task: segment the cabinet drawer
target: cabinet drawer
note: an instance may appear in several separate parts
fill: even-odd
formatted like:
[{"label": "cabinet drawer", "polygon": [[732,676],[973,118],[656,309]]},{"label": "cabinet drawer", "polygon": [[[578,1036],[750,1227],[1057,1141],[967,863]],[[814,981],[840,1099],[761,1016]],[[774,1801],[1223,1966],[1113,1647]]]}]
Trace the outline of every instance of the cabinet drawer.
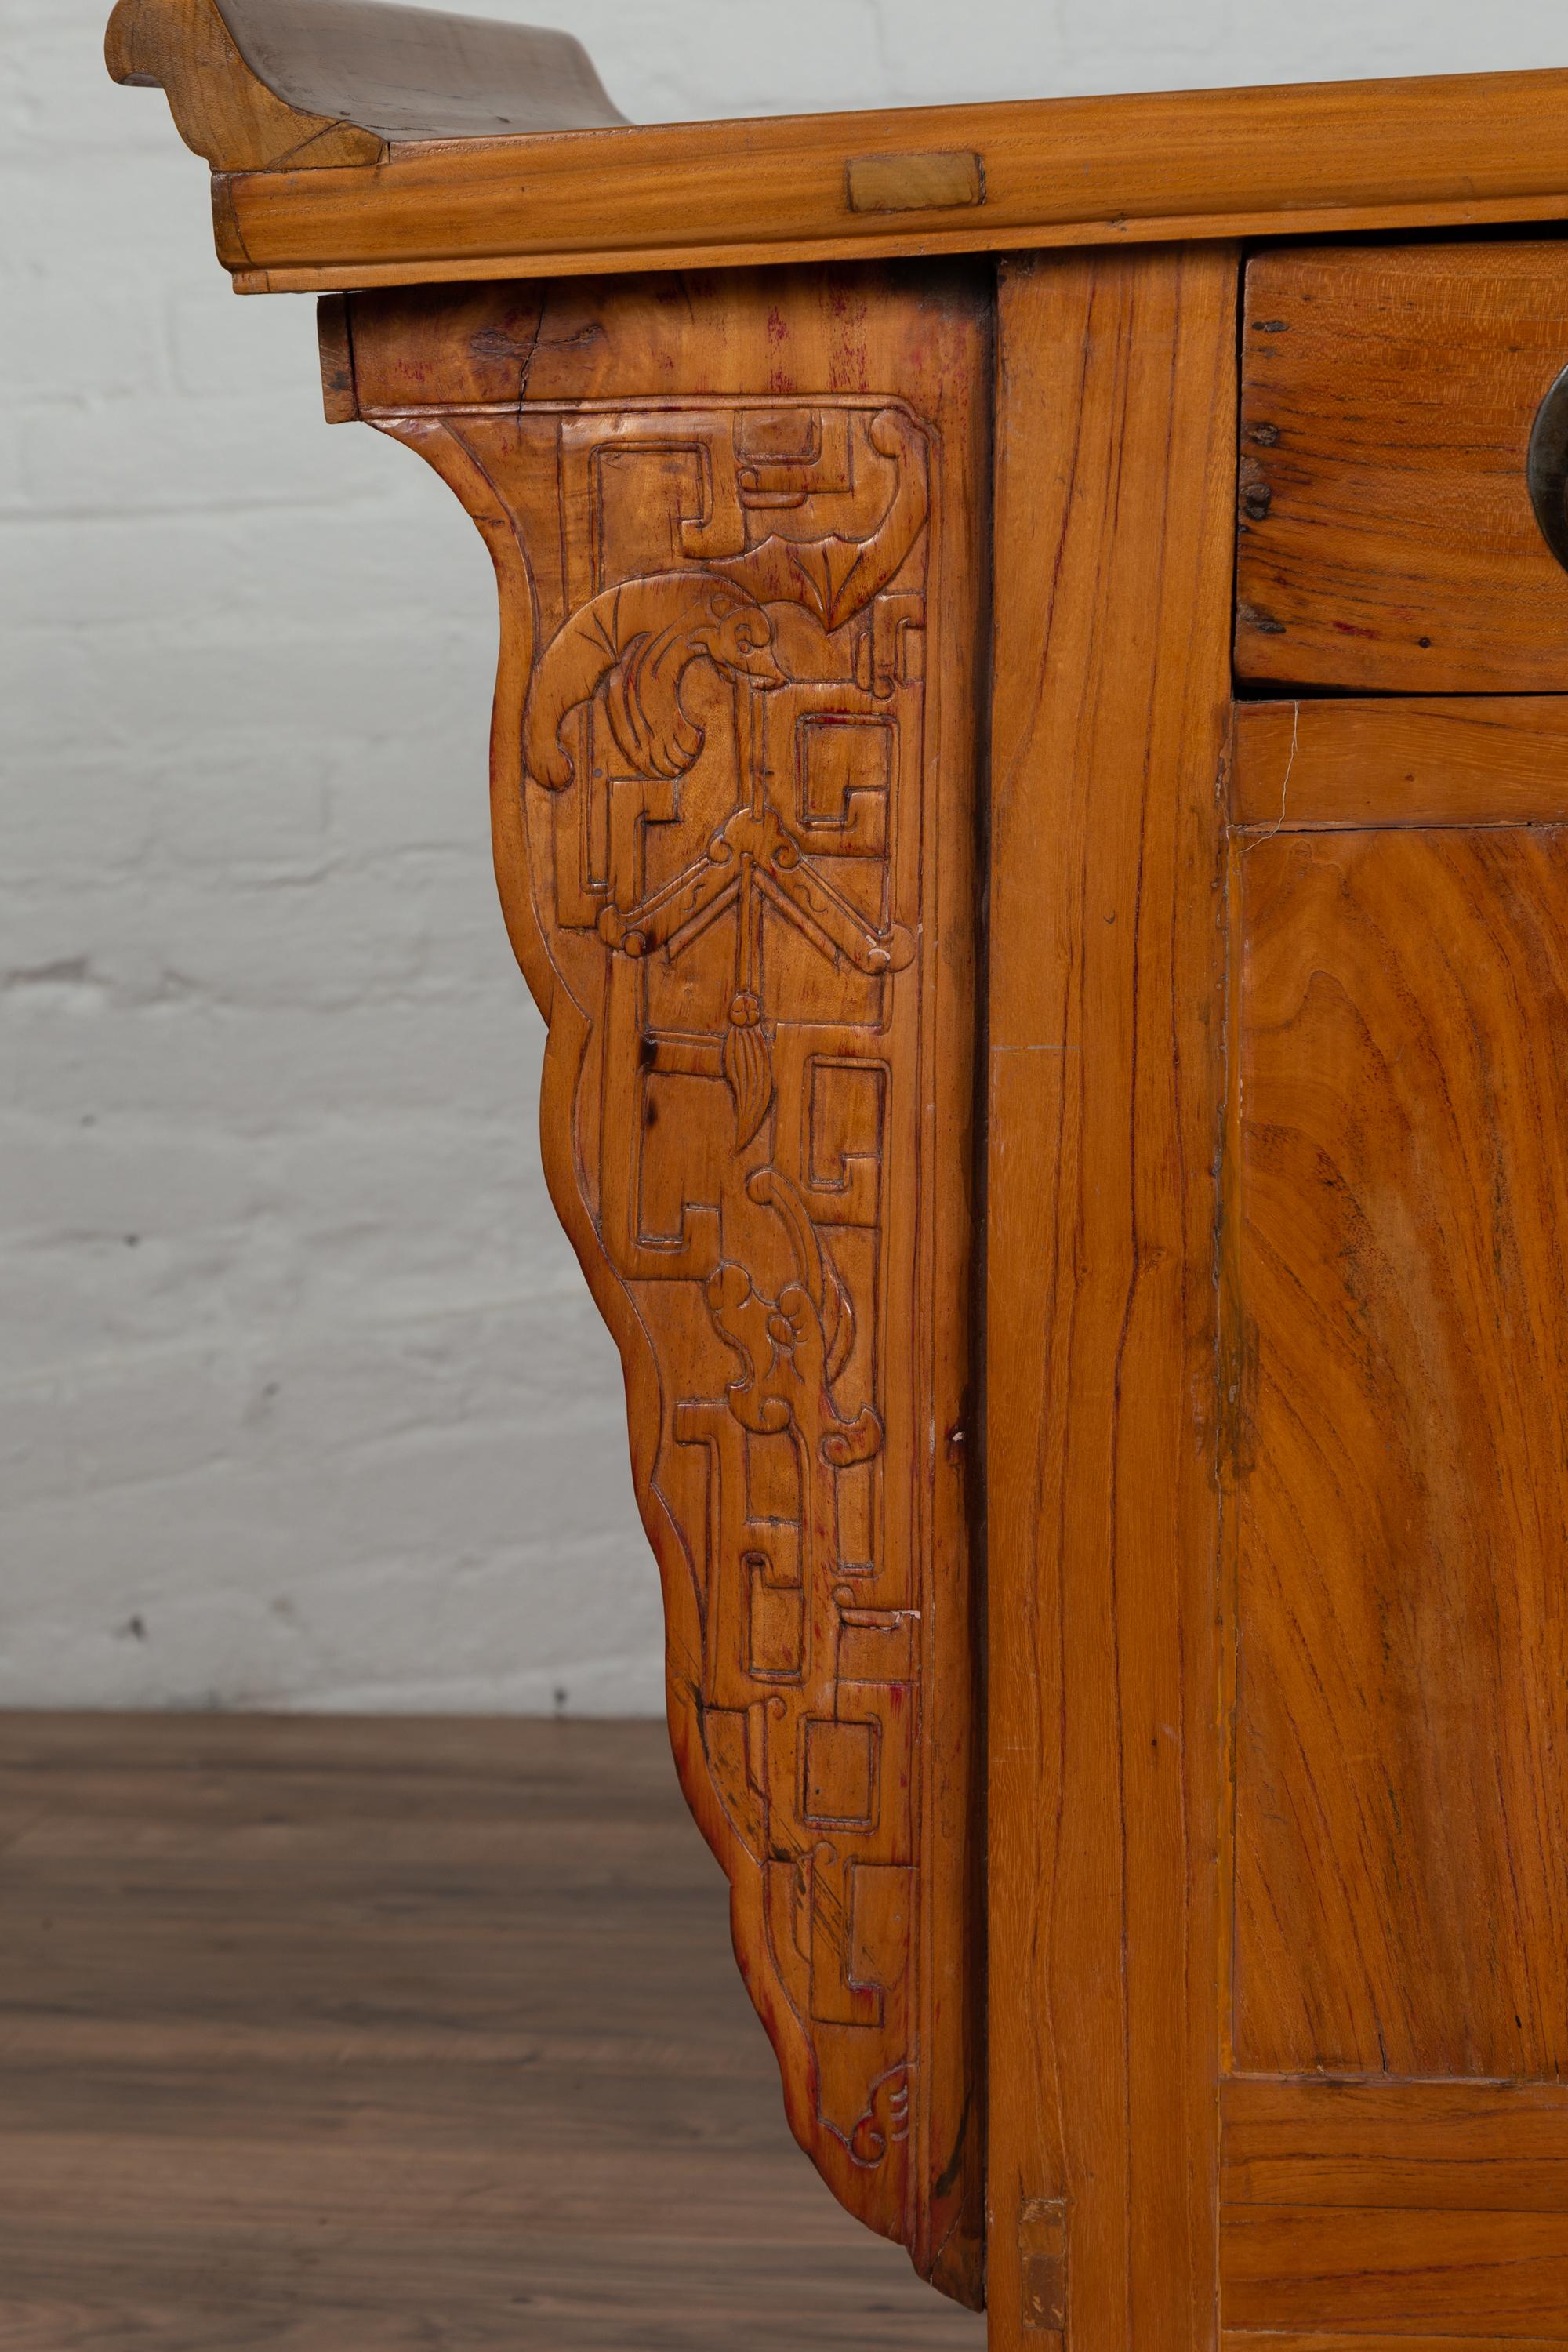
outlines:
[{"label": "cabinet drawer", "polygon": [[1241,677],[1306,686],[1413,693],[1568,689],[1568,574],[1548,546],[1533,512],[1526,468],[1531,432],[1542,400],[1568,362],[1568,242],[1532,240],[1381,247],[1325,247],[1258,256],[1247,267],[1244,316],[1236,660]]}]

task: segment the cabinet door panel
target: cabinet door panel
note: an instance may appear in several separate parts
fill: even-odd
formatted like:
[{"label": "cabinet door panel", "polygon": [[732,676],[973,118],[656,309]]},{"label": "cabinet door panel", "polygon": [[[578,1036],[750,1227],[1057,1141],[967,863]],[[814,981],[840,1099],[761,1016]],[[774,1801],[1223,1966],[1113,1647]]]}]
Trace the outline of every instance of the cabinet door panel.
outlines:
[{"label": "cabinet door panel", "polygon": [[1235,1538],[1237,1661],[1234,2034],[1241,2071],[1558,2079],[1568,2058],[1568,1732],[1563,1704],[1568,1683],[1568,1327],[1558,1248],[1568,1221],[1568,833],[1544,829],[1264,835],[1239,847],[1237,1359],[1242,1394]]}]

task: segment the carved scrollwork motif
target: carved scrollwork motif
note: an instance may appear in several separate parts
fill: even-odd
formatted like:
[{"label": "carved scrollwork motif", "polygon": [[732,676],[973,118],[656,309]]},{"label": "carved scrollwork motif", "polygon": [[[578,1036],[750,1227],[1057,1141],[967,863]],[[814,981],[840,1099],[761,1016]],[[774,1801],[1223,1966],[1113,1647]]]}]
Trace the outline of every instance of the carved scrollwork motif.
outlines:
[{"label": "carved scrollwork motif", "polygon": [[[626,1359],[638,1498],[666,1579],[672,1727],[688,1796],[733,1881],[737,1954],[782,2057],[791,2121],[844,2201],[934,2270],[958,2210],[956,2162],[930,2084],[930,1986],[922,1982],[921,1840],[933,1836],[921,1745],[931,1542],[922,1496],[934,1405],[921,1281],[922,1052],[929,1056],[930,775],[925,641],[934,535],[937,429],[895,398],[832,396],[548,403],[377,419],[430,457],[485,529],[502,582],[504,646],[494,732],[499,843],[521,822],[529,907],[508,916],[552,1027],[543,1116],[553,1190]],[[930,2183],[946,2164],[950,2207],[934,2213]]]},{"label": "carved scrollwork motif", "polygon": [[[826,404],[770,413],[574,415],[563,453],[598,489],[598,511],[565,509],[572,601],[535,660],[521,726],[528,779],[563,799],[553,830],[557,928],[593,929],[608,956],[598,1130],[626,1171],[624,1227],[600,1220],[607,1254],[624,1280],[699,1289],[711,1326],[710,1349],[661,1351],[674,1380],[656,1479],[688,1546],[703,1629],[698,1683],[704,1748],[732,1829],[763,1880],[767,1966],[815,2053],[818,2126],[858,2170],[899,2167],[908,2137],[918,1617],[903,1563],[889,1558],[882,1405],[891,1348],[888,1198],[903,1088],[892,1065],[893,990],[913,958],[918,866],[921,741],[921,541],[928,512],[926,436],[897,408]],[[602,549],[644,512],[639,468],[663,483],[672,458],[692,454],[741,543],[720,553],[711,511],[675,514],[677,543],[702,542],[702,561],[605,579]],[[895,628],[873,619],[874,600],[895,581],[902,584]],[[705,1249],[676,1241],[705,1218]],[[861,1172],[852,1198],[837,1171]]]}]

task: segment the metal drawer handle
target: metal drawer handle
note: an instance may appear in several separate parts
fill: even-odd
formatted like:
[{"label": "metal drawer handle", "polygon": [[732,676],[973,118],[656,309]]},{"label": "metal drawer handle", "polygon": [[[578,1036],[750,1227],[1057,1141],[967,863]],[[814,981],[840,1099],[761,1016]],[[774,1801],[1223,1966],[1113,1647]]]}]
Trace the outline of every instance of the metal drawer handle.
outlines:
[{"label": "metal drawer handle", "polygon": [[1560,563],[1568,570],[1568,369],[1563,370],[1545,395],[1534,419],[1527,457],[1527,484],[1536,519],[1545,541]]}]

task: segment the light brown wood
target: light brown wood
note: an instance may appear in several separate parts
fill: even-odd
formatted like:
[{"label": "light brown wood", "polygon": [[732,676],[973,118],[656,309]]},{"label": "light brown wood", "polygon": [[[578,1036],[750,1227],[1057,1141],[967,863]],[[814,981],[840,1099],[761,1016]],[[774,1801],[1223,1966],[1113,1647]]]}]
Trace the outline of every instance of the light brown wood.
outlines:
[{"label": "light brown wood", "polygon": [[1525,474],[1531,429],[1542,400],[1568,361],[1568,249],[1559,241],[1282,250],[1253,259],[1247,271],[1242,415],[1243,473],[1237,563],[1237,666],[1244,677],[1401,693],[1562,690],[1568,686],[1568,573],[1548,548],[1532,513]]},{"label": "light brown wood", "polygon": [[[1555,221],[1568,210],[1568,190],[1494,198],[1321,205],[1142,214],[1109,209],[1087,217],[1072,197],[1090,173],[1090,158],[1110,143],[1111,124],[1099,125],[1079,169],[1049,207],[1061,217],[1037,217],[1044,205],[1024,206],[1011,226],[966,204],[944,223],[922,207],[918,219],[833,211],[825,188],[846,186],[847,158],[838,145],[812,168],[813,201],[792,200],[787,161],[746,174],[760,189],[737,238],[719,158],[691,167],[672,142],[668,154],[585,154],[578,140],[547,162],[537,140],[492,186],[487,160],[471,145],[458,149],[455,164],[426,170],[434,151],[416,147],[393,152],[380,184],[396,200],[396,217],[383,221],[365,211],[362,178],[312,187],[303,201],[275,174],[223,176],[212,187],[216,251],[241,295],[315,292],[388,286],[679,269],[770,267],[804,261],[969,256],[1340,232],[1408,231]],[[627,241],[588,243],[606,172],[635,169],[643,194],[634,215],[605,218],[601,234]],[[865,137],[881,136],[902,154],[912,137],[973,134],[974,125],[885,116],[860,118]],[[687,236],[689,212],[660,226],[670,186],[695,184],[702,197],[702,235]],[[514,204],[518,173],[531,167],[540,204],[521,219]],[[363,245],[368,257],[351,260],[289,258],[302,239],[312,254]],[[1027,188],[1057,190],[1057,160],[1050,152],[1038,157]],[[749,151],[758,144],[751,121],[725,127]],[[454,175],[465,182],[449,203],[446,185]],[[460,250],[445,251],[455,220]],[[653,141],[658,126],[637,131],[638,141]],[[275,257],[259,267],[252,252]]]},{"label": "light brown wood", "polygon": [[1546,697],[1410,698],[1390,697],[1238,704],[1236,710],[1231,806],[1236,823],[1258,831],[1568,823],[1568,700]]},{"label": "light brown wood", "polygon": [[986,197],[981,157],[970,151],[941,150],[930,152],[851,157],[846,169],[849,207],[856,212],[894,212],[952,208],[983,205]]},{"label": "light brown wood", "polygon": [[374,0],[214,0],[250,68],[291,105],[339,116],[377,132],[387,142],[502,136],[623,124],[581,43],[566,32]]},{"label": "light brown wood", "polygon": [[[233,40],[175,100],[270,152],[308,100],[330,139],[374,133],[378,162],[218,173],[218,251],[243,290],[318,288],[326,411],[395,434],[441,472],[487,537],[501,588],[491,796],[501,898],[520,961],[552,1025],[542,1117],[551,1187],[626,1361],[637,1485],[668,1600],[671,1717],[685,1788],[731,1880],[737,1950],[780,2055],[792,2123],[842,2200],[953,2295],[980,2299],[981,2151],[992,2352],[1568,2352],[1567,1321],[1559,1237],[1568,1223],[1568,585],[1531,511],[1524,449],[1542,394],[1568,362],[1563,74],[428,140],[304,77],[292,0],[220,0]],[[1254,253],[1237,238],[1546,222],[1552,235]],[[976,1621],[984,1604],[988,1819],[979,1852]],[[989,759],[989,942],[982,968],[975,866]]]},{"label": "light brown wood", "polygon": [[[409,35],[395,123],[384,95],[353,118],[385,123],[392,143],[376,168],[295,170],[302,138],[290,132],[273,170],[248,129],[255,91],[233,98],[234,65],[221,45],[202,47],[199,92],[191,90],[193,12],[213,12],[216,0],[121,0],[150,13],[145,79],[168,79],[183,130],[213,154],[237,104],[248,142],[213,192],[219,254],[241,291],[323,290],[395,283],[940,253],[1555,219],[1568,209],[1568,172],[1559,140],[1568,75],[1548,72],[967,105],[716,122],[547,131],[521,139],[413,136],[422,36]],[[276,86],[322,95],[302,0],[224,0],[243,47]],[[558,119],[603,123],[578,65],[566,63],[542,99]],[[507,93],[552,78],[524,44],[555,37],[513,31]],[[404,36],[367,0],[354,63]],[[889,182],[919,193],[915,212],[855,203],[855,186]],[[467,105],[481,107],[503,68],[479,78],[462,67]],[[973,158],[973,168],[931,175],[936,156]],[[437,122],[453,121],[444,96],[430,102]],[[314,144],[305,160],[325,166],[329,153]]]},{"label": "light brown wood", "polygon": [[118,0],[106,32],[105,55],[110,76],[120,84],[163,89],[180,135],[197,154],[234,168],[297,168],[376,163],[384,156],[385,143],[376,133],[287,103],[248,68],[215,0]]},{"label": "light brown wood", "polygon": [[1568,1023],[1568,902],[1561,832],[1521,829],[1258,836],[1236,858],[1241,951],[1236,1069],[1239,1101],[1235,1352],[1245,1367],[1235,1517],[1237,1651],[1234,2041],[1241,2071],[1554,2079],[1568,2070],[1568,1862],[1558,1830],[1568,1797],[1559,1696],[1568,1678],[1568,1622],[1560,1599],[1568,1538],[1568,1313],[1558,1265],[1568,1181],[1560,1057]]},{"label": "light brown wood", "polygon": [[837,2209],[788,2135],[773,2059],[727,1952],[725,1884],[685,1812],[661,1724],[10,1716],[0,1722],[0,2340],[16,2352],[979,2352],[984,2325],[922,2287],[895,2248],[877,2243]]},{"label": "light brown wood", "polygon": [[843,2201],[955,2294],[979,2299],[973,1723],[968,1510],[976,673],[984,510],[989,289],[947,270],[920,283],[840,273],[355,299],[349,334],[363,413],[430,460],[485,531],[501,586],[502,650],[494,723],[493,812],[501,900],[524,972],[551,1024],[542,1122],[552,1192],[624,1357],[637,1495],[666,1586],[671,1721],[685,1788],[732,1882],[736,1948],[781,2058],[791,2122]]},{"label": "light brown wood", "polygon": [[1070,2342],[1096,2352],[1192,2352],[1214,2333],[1217,1789],[1213,1239],[1221,1090],[1220,789],[1228,721],[1226,630],[1233,474],[1236,258],[1226,251],[1185,251],[1010,266],[1001,296],[994,663],[988,1223],[989,2038],[988,2288],[994,2346],[1016,2352],[1044,2336],[1027,2326],[1023,2227],[1038,2200],[1064,2205]]},{"label": "light brown wood", "polygon": [[442,141],[621,123],[581,45],[570,36],[372,0],[118,0],[106,36],[106,59],[113,79],[165,89],[180,135],[218,172],[320,169],[380,163],[394,141]]},{"label": "light brown wood", "polygon": [[1455,2335],[1550,2340],[1568,2312],[1568,2214],[1361,2210],[1341,2207],[1329,2213],[1282,2208],[1227,2210],[1222,2234],[1222,2296],[1228,2326],[1237,2329],[1300,2329],[1331,2316],[1335,2329],[1441,2335],[1446,2347]]},{"label": "light brown wood", "polygon": [[1222,2339],[1222,2352],[1563,2352],[1565,2338],[1455,2333],[1450,2330],[1368,2334],[1360,2328],[1325,2333],[1291,2329],[1259,2332],[1226,2329]]},{"label": "light brown wood", "polygon": [[1342,2207],[1563,2213],[1568,2210],[1568,2085],[1526,2083],[1345,2081],[1321,2077],[1303,2079],[1233,2078],[1222,2086],[1222,2196],[1226,2206]]},{"label": "light brown wood", "polygon": [[355,422],[359,415],[355,388],[353,348],[347,302],[342,296],[324,296],[317,301],[318,352],[321,380],[323,410],[328,424]]}]

